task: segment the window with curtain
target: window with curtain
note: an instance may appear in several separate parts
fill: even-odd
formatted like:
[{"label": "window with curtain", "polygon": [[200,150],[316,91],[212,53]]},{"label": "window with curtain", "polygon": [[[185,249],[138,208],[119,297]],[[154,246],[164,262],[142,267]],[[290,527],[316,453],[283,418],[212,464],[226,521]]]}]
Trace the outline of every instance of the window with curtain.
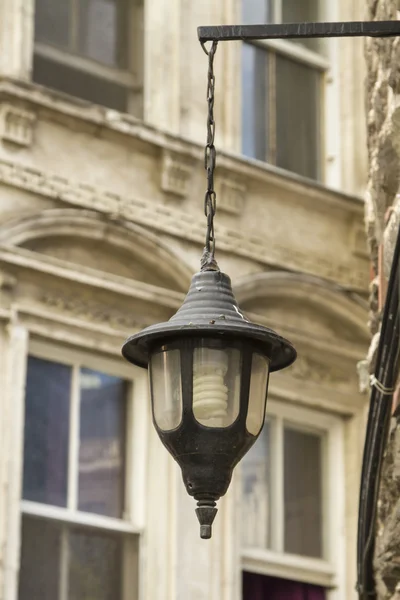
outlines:
[{"label": "window with curtain", "polygon": [[[328,489],[332,489],[330,469],[333,460],[339,459],[332,442],[341,426],[340,420],[314,412],[272,402],[268,402],[266,423],[258,440],[242,460],[240,469],[242,485],[241,520],[244,577],[243,582],[243,600],[279,600],[325,600],[325,588],[330,587],[335,573],[335,568],[332,564],[332,549],[335,545],[330,519],[334,519],[334,509],[330,507]],[[340,486],[342,482],[337,481],[335,485]]]},{"label": "window with curtain", "polygon": [[325,600],[326,597],[324,588],[310,584],[301,582],[294,582],[289,580],[249,573],[245,572],[243,575],[243,594],[245,599],[254,600]]},{"label": "window with curtain", "polygon": [[134,54],[139,54],[137,24],[139,12],[135,0],[35,0],[35,47],[33,71],[33,79],[38,83],[65,93],[124,112],[136,112],[137,97],[140,92],[137,73],[138,67]]},{"label": "window with curtain", "polygon": [[120,377],[95,369],[72,357],[70,363],[31,355],[28,360],[25,405],[24,449],[19,600],[37,599],[46,600],[126,600],[136,598],[137,578],[135,571],[138,549],[138,536],[126,513],[127,488],[130,484],[127,462],[128,432],[132,383]]},{"label": "window with curtain", "polygon": [[[323,88],[325,76],[330,66],[326,56],[326,44],[324,40],[313,39],[309,40],[268,40],[247,42],[243,44],[242,57],[242,151],[245,156],[267,162],[298,174],[317,180],[322,178],[323,146],[322,118]],[[242,21],[247,24],[259,23],[317,21],[322,19],[321,0],[242,0]]]}]

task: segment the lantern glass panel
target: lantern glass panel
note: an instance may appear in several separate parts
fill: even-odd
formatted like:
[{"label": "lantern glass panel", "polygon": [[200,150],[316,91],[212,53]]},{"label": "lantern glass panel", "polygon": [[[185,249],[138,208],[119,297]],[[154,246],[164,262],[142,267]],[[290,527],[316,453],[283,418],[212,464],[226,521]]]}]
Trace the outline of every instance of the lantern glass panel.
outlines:
[{"label": "lantern glass panel", "polygon": [[249,433],[256,436],[258,435],[263,425],[265,416],[266,399],[269,371],[269,362],[266,357],[256,353],[252,355],[252,362],[248,410],[246,426]]},{"label": "lantern glass panel", "polygon": [[161,351],[152,356],[150,364],[150,379],[154,419],[160,429],[166,431],[174,429],[179,426],[182,419],[182,390],[181,369],[180,350],[176,349]]},{"label": "lantern glass panel", "polygon": [[197,421],[203,425],[210,427],[227,427],[233,424],[239,415],[240,401],[241,361],[241,353],[239,349],[227,347],[223,348],[199,347],[194,349],[193,362],[193,413]]}]

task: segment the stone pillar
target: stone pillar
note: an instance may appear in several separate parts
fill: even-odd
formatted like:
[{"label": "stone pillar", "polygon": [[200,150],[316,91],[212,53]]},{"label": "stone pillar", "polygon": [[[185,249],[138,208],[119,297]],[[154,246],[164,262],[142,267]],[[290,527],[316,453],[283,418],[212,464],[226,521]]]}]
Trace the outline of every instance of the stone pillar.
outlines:
[{"label": "stone pillar", "polygon": [[4,321],[0,321],[0,381],[5,382],[0,391],[0,600],[17,600],[18,596],[17,592],[20,544],[20,507],[22,476],[23,452],[24,404],[24,394],[26,375],[26,366],[28,347],[28,333],[25,328],[17,323]]},{"label": "stone pillar", "polygon": [[[146,0],[144,18],[145,41],[144,104],[144,120],[160,129],[179,134],[180,120],[179,108],[180,88],[180,64],[182,48],[180,33],[180,1],[172,2],[168,0]],[[191,36],[196,36],[194,29]]]},{"label": "stone pillar", "polygon": [[13,78],[29,80],[31,75],[33,54],[34,26],[34,0],[0,0],[0,75]]}]

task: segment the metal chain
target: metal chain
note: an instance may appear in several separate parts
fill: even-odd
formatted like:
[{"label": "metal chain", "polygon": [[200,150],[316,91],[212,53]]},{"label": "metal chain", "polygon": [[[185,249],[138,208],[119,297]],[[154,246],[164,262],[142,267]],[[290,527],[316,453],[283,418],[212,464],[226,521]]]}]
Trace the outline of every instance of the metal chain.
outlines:
[{"label": "metal chain", "polygon": [[207,227],[205,251],[202,261],[202,269],[209,268],[217,268],[214,257],[215,253],[215,243],[214,220],[216,212],[216,193],[214,189],[214,174],[216,163],[216,151],[214,143],[215,137],[214,103],[215,89],[214,58],[218,43],[214,41],[209,52],[202,43],[202,47],[209,59],[208,74],[207,97],[208,108],[207,123],[207,140],[205,148],[205,167],[207,174],[207,190],[205,194],[204,207],[205,216],[207,217]]}]

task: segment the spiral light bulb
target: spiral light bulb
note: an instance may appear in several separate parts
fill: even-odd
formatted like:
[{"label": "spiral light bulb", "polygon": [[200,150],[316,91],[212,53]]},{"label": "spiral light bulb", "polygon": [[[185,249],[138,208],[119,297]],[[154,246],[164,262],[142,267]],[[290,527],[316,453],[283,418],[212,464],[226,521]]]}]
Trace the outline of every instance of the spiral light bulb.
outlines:
[{"label": "spiral light bulb", "polygon": [[213,419],[221,420],[221,426],[224,417],[227,417],[228,399],[228,389],[225,383],[224,379],[228,369],[226,353],[220,351],[209,349],[202,349],[199,358],[194,360],[193,373],[193,411],[196,418],[201,422]]}]

